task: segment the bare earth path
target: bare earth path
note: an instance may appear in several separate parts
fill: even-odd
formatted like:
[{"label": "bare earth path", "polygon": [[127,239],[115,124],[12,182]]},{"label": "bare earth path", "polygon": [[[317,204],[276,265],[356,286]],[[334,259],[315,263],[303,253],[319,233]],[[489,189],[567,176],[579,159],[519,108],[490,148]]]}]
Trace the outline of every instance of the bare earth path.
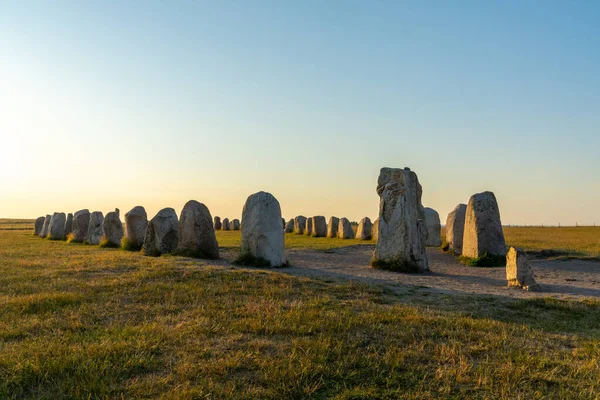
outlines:
[{"label": "bare earth path", "polygon": [[[429,260],[430,272],[423,274],[405,274],[387,271],[375,270],[368,266],[374,247],[370,245],[360,245],[325,251],[292,249],[287,251],[288,258],[293,267],[279,270],[281,272],[304,276],[332,278],[382,284],[396,291],[402,291],[417,287],[421,289],[440,293],[469,294],[483,294],[525,298],[538,297],[575,298],[600,297],[600,262],[584,261],[551,261],[545,260],[533,261],[535,276],[542,289],[542,293],[532,293],[506,286],[505,268],[477,268],[464,266],[451,255],[443,253],[434,248],[429,248],[427,252]],[[234,252],[225,250],[222,254],[225,260],[232,261],[235,257]]]}]

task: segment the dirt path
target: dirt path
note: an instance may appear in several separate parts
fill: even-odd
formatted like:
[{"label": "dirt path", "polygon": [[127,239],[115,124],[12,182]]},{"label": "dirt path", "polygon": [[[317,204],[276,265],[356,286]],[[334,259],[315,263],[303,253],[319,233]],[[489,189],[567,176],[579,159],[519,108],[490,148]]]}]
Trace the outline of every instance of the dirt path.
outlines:
[{"label": "dirt path", "polygon": [[[532,261],[536,279],[542,288],[542,293],[532,293],[506,286],[505,268],[475,268],[462,265],[452,256],[433,248],[427,250],[429,260],[430,272],[422,274],[406,274],[371,269],[369,265],[374,246],[363,245],[341,248],[327,251],[303,250],[288,250],[287,255],[292,267],[280,271],[300,276],[325,277],[386,285],[400,291],[415,287],[436,292],[461,294],[484,294],[523,298],[540,297],[575,298],[600,297],[600,262],[582,261]],[[228,261],[235,259],[235,254],[225,251],[222,255]]]}]

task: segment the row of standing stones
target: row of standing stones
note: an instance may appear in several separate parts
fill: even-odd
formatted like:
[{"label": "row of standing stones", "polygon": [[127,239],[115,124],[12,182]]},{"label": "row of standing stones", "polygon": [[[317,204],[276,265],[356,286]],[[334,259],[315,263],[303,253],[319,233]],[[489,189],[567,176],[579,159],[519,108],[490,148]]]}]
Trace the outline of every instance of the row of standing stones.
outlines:
[{"label": "row of standing stones", "polygon": [[[71,234],[71,241],[120,247],[123,236],[129,248],[141,248],[144,254],[155,256],[172,252],[206,258],[219,258],[219,250],[214,229],[242,229],[241,259],[260,260],[261,265],[276,267],[286,264],[284,249],[284,231],[321,237],[353,238],[355,235],[347,218],[331,217],[326,225],[324,216],[307,217],[299,216],[287,222],[282,220],[279,202],[271,193],[259,192],[248,197],[242,212],[242,222],[225,218],[222,223],[218,217],[213,220],[209,210],[204,204],[191,200],[184,206],[179,221],[173,208],[165,208],[148,222],[144,207],[137,206],[125,214],[125,233],[117,209],[104,218],[101,212],[78,211],[75,215],[60,213],[38,218],[35,223],[34,234],[53,239],[64,239],[65,235]],[[379,217],[373,225],[367,217],[360,221],[356,236],[361,239],[375,239],[376,243],[371,267],[406,272],[423,272],[429,270],[426,246],[441,246],[439,214],[434,210],[422,206],[422,188],[415,173],[408,168],[381,168],[376,190],[380,198]],[[537,290],[530,264],[524,252],[511,248],[507,255],[498,206],[494,193],[484,192],[473,195],[467,205],[459,204],[448,216],[446,228],[449,248],[455,253],[472,258],[485,256],[506,257],[508,285]]]}]

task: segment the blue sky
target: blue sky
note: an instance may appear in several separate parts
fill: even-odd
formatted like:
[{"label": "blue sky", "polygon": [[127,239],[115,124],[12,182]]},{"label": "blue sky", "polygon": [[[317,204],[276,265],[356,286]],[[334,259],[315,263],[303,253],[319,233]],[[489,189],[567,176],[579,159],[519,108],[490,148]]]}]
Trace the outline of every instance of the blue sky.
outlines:
[{"label": "blue sky", "polygon": [[151,214],[168,205],[178,210],[192,197],[208,205],[213,215],[239,217],[246,196],[259,190],[269,190],[280,200],[285,217],[297,215],[377,216],[378,200],[375,189],[379,167],[410,167],[417,172],[424,189],[423,202],[444,215],[477,191],[490,190],[498,195],[503,223],[600,223],[600,156],[600,2],[513,1],[306,1],[298,2],[264,1],[183,2],[145,1],[0,1],[0,148],[6,153],[0,160],[3,195],[0,199],[0,217],[31,217],[60,210],[129,208],[143,204]]}]

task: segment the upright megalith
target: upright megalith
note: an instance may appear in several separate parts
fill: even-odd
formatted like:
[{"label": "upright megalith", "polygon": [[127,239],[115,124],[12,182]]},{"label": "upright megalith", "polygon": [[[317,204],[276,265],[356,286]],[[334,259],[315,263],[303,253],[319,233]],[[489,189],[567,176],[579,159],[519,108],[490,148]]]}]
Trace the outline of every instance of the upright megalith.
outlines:
[{"label": "upright megalith", "polygon": [[179,238],[178,251],[183,255],[202,258],[213,259],[219,258],[219,249],[214,229],[214,222],[209,210],[205,205],[194,200],[190,200],[185,205],[181,213],[179,223]]},{"label": "upright megalith", "polygon": [[128,250],[140,250],[144,242],[144,240],[148,223],[147,214],[144,207],[140,206],[136,206],[125,214],[125,237],[122,242],[123,249]]},{"label": "upright megalith", "polygon": [[305,217],[301,215],[294,218],[294,232],[297,234],[304,234],[305,228],[306,230],[306,217]]},{"label": "upright megalith", "polygon": [[313,217],[308,217],[306,220],[306,224],[304,232],[305,235],[312,235],[313,227]]},{"label": "upright megalith", "polygon": [[327,226],[327,237],[330,238],[337,238],[339,226],[339,218],[332,216],[329,220]]},{"label": "upright megalith", "polygon": [[462,255],[463,239],[467,206],[466,204],[459,204],[447,215],[446,226],[446,242],[448,245],[448,250],[458,255]]},{"label": "upright megalith", "polygon": [[377,218],[373,224],[372,227],[372,238],[376,243],[378,239],[379,225],[379,218]]},{"label": "upright megalith", "polygon": [[221,219],[219,216],[215,216],[213,226],[215,231],[223,229],[222,228],[222,224]]},{"label": "upright megalith", "polygon": [[92,245],[99,245],[101,240],[102,234],[102,226],[104,221],[104,217],[102,212],[99,211],[95,211],[90,214],[90,218],[89,223],[87,235],[85,243]]},{"label": "upright megalith", "polygon": [[230,222],[228,218],[224,218],[222,222],[222,230],[227,231],[231,230]]},{"label": "upright megalith", "polygon": [[48,236],[48,231],[49,233],[48,227],[49,229],[50,222],[52,218],[52,215],[46,215],[44,219],[44,223],[43,223],[40,235],[40,237],[44,238]]},{"label": "upright megalith", "polygon": [[425,245],[427,235],[426,231],[424,209],[421,202],[422,188],[415,173],[408,168],[401,169],[391,168],[382,168],[378,179],[377,192],[380,197],[380,206],[377,242],[371,265],[375,268],[389,269],[401,272],[420,272],[428,270],[428,262]]},{"label": "upright megalith", "polygon": [[121,247],[121,241],[124,235],[122,223],[120,219],[118,209],[116,211],[107,213],[102,225],[102,237],[100,243],[100,247],[114,247],[116,248]]},{"label": "upright megalith", "polygon": [[66,217],[65,213],[59,212],[54,213],[50,221],[48,229],[48,238],[52,240],[65,240],[65,234],[64,230],[66,221]]},{"label": "upright megalith", "polygon": [[499,208],[494,194],[488,191],[471,196],[466,209],[463,242],[462,256],[469,258],[476,259],[486,254],[491,257],[500,259],[506,257],[506,246],[500,217]]},{"label": "upright megalith", "polygon": [[171,208],[166,208],[159,211],[157,214],[148,224],[142,250],[145,255],[152,256],[159,256],[163,254],[171,253],[177,249],[179,240],[179,223],[176,212]]},{"label": "upright megalith", "polygon": [[529,291],[540,291],[540,286],[535,282],[533,271],[531,267],[531,264],[526,254],[523,250],[511,247],[506,256],[506,275],[509,287],[519,287]]},{"label": "upright megalith", "polygon": [[431,208],[424,208],[426,228],[427,230],[427,235],[426,246],[433,247],[440,247],[442,243],[441,238],[441,224],[439,215],[437,211]]},{"label": "upright megalith", "polygon": [[33,235],[36,236],[41,236],[41,234],[45,219],[45,217],[41,216],[43,217],[39,217],[35,220],[34,227]]},{"label": "upright megalith", "polygon": [[286,224],[285,227],[285,233],[290,233],[294,232],[294,219],[290,219]]},{"label": "upright megalith", "polygon": [[88,233],[90,220],[90,213],[88,209],[84,209],[76,212],[73,217],[72,230],[71,235],[69,241],[77,243],[82,243],[87,240]]},{"label": "upright megalith", "polygon": [[233,219],[230,223],[230,229],[233,230],[240,230],[240,220],[238,219]]},{"label": "upright megalith", "polygon": [[344,217],[339,220],[337,237],[343,239],[353,239],[355,236],[350,221],[346,218]]},{"label": "upright megalith", "polygon": [[241,253],[238,263],[246,265],[265,266],[278,267],[286,264],[286,260],[284,250],[284,234],[281,222],[281,210],[279,202],[272,194],[261,191],[248,197],[242,211],[242,223],[241,232],[242,236]]},{"label": "upright megalith", "polygon": [[312,236],[315,237],[325,237],[327,234],[327,224],[326,220],[324,216],[315,216],[313,217],[312,218]]},{"label": "upright megalith", "polygon": [[68,213],[66,219],[64,231],[66,237],[67,236],[72,233],[73,214],[72,213]]},{"label": "upright megalith", "polygon": [[366,217],[362,219],[361,219],[358,226],[356,234],[356,238],[362,240],[371,240],[372,236],[372,223],[370,219],[371,218]]}]

